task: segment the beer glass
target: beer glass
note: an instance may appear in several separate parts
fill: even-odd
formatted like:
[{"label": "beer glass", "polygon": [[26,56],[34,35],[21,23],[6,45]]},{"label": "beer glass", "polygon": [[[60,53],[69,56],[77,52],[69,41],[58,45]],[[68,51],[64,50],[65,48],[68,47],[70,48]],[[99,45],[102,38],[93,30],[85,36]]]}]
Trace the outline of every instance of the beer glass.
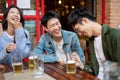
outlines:
[{"label": "beer glass", "polygon": [[38,57],[35,55],[33,54],[29,56],[29,70],[33,72],[34,70],[37,66],[38,61]]},{"label": "beer glass", "polygon": [[44,60],[43,56],[38,55],[38,59],[37,66],[34,71],[34,76],[37,77],[42,77],[44,74]]},{"label": "beer glass", "polygon": [[20,74],[23,72],[23,67],[22,54],[20,53],[18,54],[13,54],[12,59],[12,61],[13,71],[15,75]]},{"label": "beer glass", "polygon": [[66,72],[70,74],[72,74],[76,73],[76,67],[75,60],[72,58],[71,57],[72,53],[69,54],[68,52],[66,55],[67,62],[66,60]]}]

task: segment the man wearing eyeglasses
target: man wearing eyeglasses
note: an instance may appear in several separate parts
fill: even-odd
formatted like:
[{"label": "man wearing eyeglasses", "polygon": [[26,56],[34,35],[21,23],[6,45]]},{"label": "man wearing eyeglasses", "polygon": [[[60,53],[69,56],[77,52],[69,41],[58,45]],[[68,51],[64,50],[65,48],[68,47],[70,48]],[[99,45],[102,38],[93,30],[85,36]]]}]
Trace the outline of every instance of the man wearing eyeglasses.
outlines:
[{"label": "man wearing eyeglasses", "polygon": [[[76,52],[77,55],[79,56],[76,56],[80,58],[76,58],[77,60],[75,61],[78,62],[78,64],[76,63],[76,65],[80,65],[79,64],[79,60],[80,61],[83,63],[85,62],[84,55],[82,48],[80,46],[79,40],[77,36],[74,32],[66,31],[67,30],[62,30],[62,28],[61,24],[59,20],[59,17],[57,13],[53,11],[49,11],[42,17],[41,22],[41,23],[44,27],[47,33],[45,33],[45,34],[41,36],[39,41],[38,46],[35,47],[34,52],[34,53],[39,54],[43,56],[44,56],[44,62],[56,62],[65,63],[66,61],[66,55],[67,53]],[[45,52],[46,54],[43,53]]]}]

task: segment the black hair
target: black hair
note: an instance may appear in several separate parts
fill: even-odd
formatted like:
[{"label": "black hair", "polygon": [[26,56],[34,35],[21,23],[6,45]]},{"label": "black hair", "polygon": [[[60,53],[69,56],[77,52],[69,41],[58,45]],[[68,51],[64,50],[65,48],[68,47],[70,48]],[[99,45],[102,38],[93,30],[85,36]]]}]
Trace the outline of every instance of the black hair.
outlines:
[{"label": "black hair", "polygon": [[46,13],[44,15],[41,20],[41,24],[45,27],[47,27],[47,23],[50,19],[55,18],[59,19],[59,16],[55,11],[51,10]]},{"label": "black hair", "polygon": [[8,26],[8,23],[6,19],[11,8],[15,8],[19,11],[20,15],[21,19],[20,17],[20,23],[21,21],[23,28],[24,26],[24,20],[23,15],[21,11],[17,6],[12,5],[7,8],[6,9],[3,15],[2,22],[2,24],[3,30],[7,30]]},{"label": "black hair", "polygon": [[69,21],[68,22],[69,26],[73,26],[78,23],[82,24],[82,18],[84,17],[90,19],[88,20],[96,21],[95,17],[93,17],[91,13],[86,9],[85,8],[83,9],[84,8],[80,9],[82,8],[78,8],[74,10],[69,14],[68,19]]}]

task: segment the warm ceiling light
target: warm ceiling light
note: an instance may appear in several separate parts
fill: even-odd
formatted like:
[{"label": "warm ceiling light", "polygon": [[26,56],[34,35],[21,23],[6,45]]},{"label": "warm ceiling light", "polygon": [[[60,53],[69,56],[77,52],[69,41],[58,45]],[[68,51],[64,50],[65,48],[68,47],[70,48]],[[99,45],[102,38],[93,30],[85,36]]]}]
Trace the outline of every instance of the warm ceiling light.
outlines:
[{"label": "warm ceiling light", "polygon": [[71,8],[74,9],[75,7],[76,6],[72,5]]},{"label": "warm ceiling light", "polygon": [[62,1],[60,0],[58,2],[58,4],[62,4]]},{"label": "warm ceiling light", "polygon": [[80,5],[84,6],[86,4],[84,3],[86,2],[82,1],[81,0]]},{"label": "warm ceiling light", "polygon": [[65,5],[65,7],[67,10],[69,6],[67,5]]}]

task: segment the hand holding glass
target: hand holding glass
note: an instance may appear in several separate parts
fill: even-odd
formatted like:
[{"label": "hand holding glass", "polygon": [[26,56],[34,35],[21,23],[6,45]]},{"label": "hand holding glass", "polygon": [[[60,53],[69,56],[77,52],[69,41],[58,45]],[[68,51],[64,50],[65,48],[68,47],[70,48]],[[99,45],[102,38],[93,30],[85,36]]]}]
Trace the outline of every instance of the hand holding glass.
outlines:
[{"label": "hand holding glass", "polygon": [[72,57],[71,59],[71,54],[67,53],[66,55],[67,59],[66,66],[66,72],[70,74],[72,74],[76,73],[76,66],[75,61]]}]

